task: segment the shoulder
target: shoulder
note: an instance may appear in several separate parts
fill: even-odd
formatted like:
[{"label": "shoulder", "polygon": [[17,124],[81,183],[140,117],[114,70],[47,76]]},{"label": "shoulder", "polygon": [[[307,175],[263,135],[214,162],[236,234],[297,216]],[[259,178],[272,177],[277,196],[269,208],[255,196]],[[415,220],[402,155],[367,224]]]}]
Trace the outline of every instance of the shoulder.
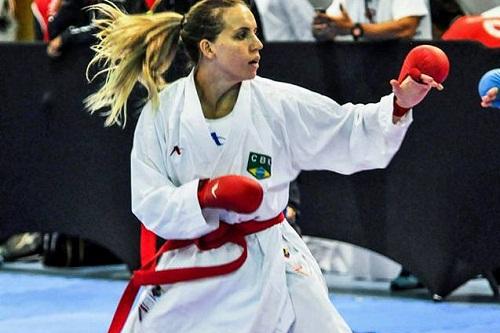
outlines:
[{"label": "shoulder", "polygon": [[177,97],[181,94],[184,89],[186,80],[187,80],[187,77],[182,77],[168,84],[160,93],[160,101],[163,105],[163,102],[167,102],[172,101],[173,98]]},{"label": "shoulder", "polygon": [[314,105],[328,103],[332,100],[328,97],[303,87],[290,83],[282,82],[260,77],[256,77],[252,82],[254,94],[268,101],[271,101],[275,104],[281,105],[287,108],[314,106]]},{"label": "shoulder", "polygon": [[143,125],[156,126],[159,124],[163,124],[178,108],[180,101],[183,97],[184,83],[186,79],[185,77],[168,84],[159,94],[159,108],[154,108],[150,99],[142,109],[139,120]]},{"label": "shoulder", "polygon": [[160,92],[159,97],[160,104],[157,110],[154,110],[163,118],[168,118],[177,111],[179,111],[179,106],[184,99],[184,94],[187,77],[184,77],[170,83]]},{"label": "shoulder", "polygon": [[322,96],[306,88],[293,84],[274,80],[257,76],[256,78],[251,81],[253,93],[261,96],[266,98],[270,101],[277,102],[296,101],[306,97],[317,96]]},{"label": "shoulder", "polygon": [[338,109],[338,104],[330,98],[305,88],[293,84],[276,81],[260,77],[256,77],[252,82],[252,92],[255,101],[259,106],[260,114],[272,122],[286,122],[291,118],[301,117],[307,114],[312,115],[318,115],[331,112]]}]

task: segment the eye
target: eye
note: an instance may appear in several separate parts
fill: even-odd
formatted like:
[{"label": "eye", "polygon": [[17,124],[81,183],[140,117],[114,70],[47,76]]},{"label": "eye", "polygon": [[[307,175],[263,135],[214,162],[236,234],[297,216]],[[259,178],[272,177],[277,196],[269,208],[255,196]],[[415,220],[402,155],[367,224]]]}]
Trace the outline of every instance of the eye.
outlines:
[{"label": "eye", "polygon": [[248,35],[248,31],[246,30],[242,30],[238,31],[235,35],[235,39],[240,40],[244,40]]}]

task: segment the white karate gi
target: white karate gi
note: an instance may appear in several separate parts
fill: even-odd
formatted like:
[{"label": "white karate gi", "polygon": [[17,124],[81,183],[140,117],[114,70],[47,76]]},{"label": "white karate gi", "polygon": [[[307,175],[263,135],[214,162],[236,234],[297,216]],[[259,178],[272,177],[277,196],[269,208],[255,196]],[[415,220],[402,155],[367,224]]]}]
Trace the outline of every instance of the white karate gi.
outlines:
[{"label": "white karate gi", "polygon": [[[160,111],[153,111],[148,103],[137,124],[131,158],[132,178],[132,210],[146,227],[165,239],[190,239],[199,237],[218,228],[219,218],[231,224],[252,219],[263,220],[277,216],[287,206],[289,182],[302,170],[325,169],[347,174],[367,169],[384,168],[397,151],[412,120],[411,112],[396,125],[392,123],[393,95],[384,96],[378,104],[358,105],[348,104],[341,106],[329,98],[296,86],[258,77],[242,83],[231,117],[232,127],[223,147],[218,147],[211,138],[196,91],[193,71],[189,76],[173,83],[161,93]],[[248,258],[240,269],[228,275],[162,286],[163,295],[155,298],[151,296],[151,288],[145,288],[137,304],[146,304],[150,310],[139,319],[137,306],[133,308],[124,328],[124,332],[226,333],[266,333],[279,332],[314,333],[342,333],[351,331],[329,301],[327,289],[319,268],[302,240],[288,224],[284,222],[258,233],[247,236]],[[271,177],[259,180],[265,192],[262,205],[254,214],[242,215],[214,209],[201,210],[197,198],[198,179],[233,174],[253,177],[247,170],[250,152],[271,156]],[[159,269],[179,267],[208,266],[229,262],[240,255],[241,248],[233,244],[226,244],[220,248],[201,252],[194,246],[165,253],[157,265]],[[284,255],[284,247],[291,253],[287,259]]]}]

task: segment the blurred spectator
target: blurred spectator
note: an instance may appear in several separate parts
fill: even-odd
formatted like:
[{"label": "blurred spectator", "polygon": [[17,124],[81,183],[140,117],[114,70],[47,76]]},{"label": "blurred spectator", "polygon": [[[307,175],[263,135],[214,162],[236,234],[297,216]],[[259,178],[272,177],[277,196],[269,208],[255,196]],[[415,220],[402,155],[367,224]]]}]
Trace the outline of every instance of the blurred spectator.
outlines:
[{"label": "blurred spectator", "polygon": [[48,28],[49,22],[54,16],[57,12],[63,0],[34,0],[31,5],[32,12],[34,17],[34,24],[35,40],[42,40],[48,43],[49,39],[49,33]]},{"label": "blurred spectator", "polygon": [[[95,40],[94,34],[96,31],[92,24],[93,12],[85,10],[84,8],[98,2],[100,0],[62,0],[61,6],[55,15],[49,19],[48,26],[49,43],[47,47],[47,54],[52,57],[56,57],[60,56],[65,48],[75,44],[92,44]],[[117,0],[112,2],[129,13],[134,13],[145,12],[148,8],[148,4],[152,1],[136,0],[123,1]]]},{"label": "blurred spectator", "polygon": [[0,0],[0,41],[4,42],[9,41],[16,41],[17,26],[17,22],[15,16],[15,0]]},{"label": "blurred spectator", "polygon": [[481,42],[484,45],[488,47],[495,48],[500,47],[500,4],[498,6],[491,8],[480,15],[469,15],[463,16],[454,21],[446,32],[442,36],[442,40],[473,40]]},{"label": "blurred spectator", "polygon": [[399,38],[416,39],[432,39],[430,13],[427,4],[427,0],[334,0],[325,13],[318,13],[314,19],[313,28],[313,34],[319,40],[364,40],[369,39],[374,40]]},{"label": "blurred spectator", "polygon": [[268,41],[314,41],[311,29],[311,25],[314,17],[314,8],[308,0],[255,0],[261,18],[265,40]]},{"label": "blurred spectator", "polygon": [[[96,31],[92,23],[93,16],[93,12],[84,10],[85,7],[96,3],[102,0],[62,0],[62,3],[56,15],[52,16],[48,24],[49,43],[47,49],[47,55],[55,58],[60,56],[66,47],[78,44],[92,44],[96,41],[94,35]],[[139,13],[151,10],[155,12],[170,11],[175,11],[182,14],[186,13],[192,5],[200,0],[107,0],[114,3],[120,8],[124,9],[128,13]],[[254,1],[249,1],[251,9],[256,19],[258,26],[260,26],[260,18]],[[259,37],[262,37],[261,32],[259,32]]]}]

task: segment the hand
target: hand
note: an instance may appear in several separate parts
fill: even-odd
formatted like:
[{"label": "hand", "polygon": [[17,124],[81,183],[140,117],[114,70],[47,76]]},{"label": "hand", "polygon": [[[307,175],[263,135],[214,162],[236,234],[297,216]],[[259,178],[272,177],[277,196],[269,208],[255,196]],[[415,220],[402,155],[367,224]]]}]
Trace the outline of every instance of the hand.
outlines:
[{"label": "hand", "polygon": [[421,45],[412,49],[407,55],[403,63],[398,79],[399,83],[402,83],[405,78],[409,75],[418,81],[420,74],[424,74],[433,78],[436,82],[441,83],[447,78],[450,66],[448,58],[442,50],[434,46],[428,45]]},{"label": "hand", "polygon": [[198,199],[201,208],[219,208],[238,213],[245,214],[249,214],[255,212],[261,204],[263,199],[263,190],[259,182],[250,178],[238,175],[227,175],[212,179],[200,181],[200,185],[198,191]]},{"label": "hand", "polygon": [[491,107],[500,108],[500,99],[497,99],[498,95],[498,91],[500,86],[500,68],[487,71],[481,78],[478,85],[478,91],[480,96],[482,100],[481,105],[483,107]]},{"label": "hand", "polygon": [[337,35],[349,35],[354,24],[347,12],[342,5],[340,7],[341,15],[337,16],[331,15],[324,13],[317,13],[313,21],[313,35],[318,39],[323,40],[327,39],[334,40]]},{"label": "hand", "polygon": [[56,58],[60,56],[62,53],[61,51],[62,47],[62,39],[61,34],[50,41],[49,42],[47,46],[47,52],[48,56],[52,58]]},{"label": "hand", "polygon": [[286,219],[290,222],[296,222],[297,216],[297,211],[292,207],[291,206],[287,206],[285,211]]},{"label": "hand", "polygon": [[449,62],[445,53],[438,48],[430,45],[421,45],[411,50],[406,57],[401,69],[398,80],[392,80],[390,81],[395,97],[395,111],[394,115],[398,118],[404,115],[405,109],[408,110],[421,102],[432,88],[439,90],[444,88],[442,83],[448,75],[449,71]]},{"label": "hand", "polygon": [[58,11],[61,5],[62,0],[51,0],[48,5],[47,13],[49,17],[53,17]]},{"label": "hand", "polygon": [[420,74],[417,82],[413,77],[409,76],[401,83],[394,79],[390,81],[394,94],[396,98],[395,102],[402,108],[406,109],[410,109],[414,106],[420,103],[426,96],[429,91],[433,88],[439,90],[443,90],[444,88],[442,84],[437,82],[431,77],[425,74]]},{"label": "hand", "polygon": [[337,34],[334,24],[329,24],[330,20],[328,15],[324,13],[318,13],[313,20],[312,27],[312,32],[314,37],[319,41],[323,41],[334,40]]},{"label": "hand", "polygon": [[494,102],[497,98],[499,89],[498,87],[494,87],[490,89],[489,89],[486,95],[484,96],[482,96],[481,106],[485,108],[493,106]]},{"label": "hand", "polygon": [[341,15],[339,16],[330,16],[330,24],[332,24],[336,27],[338,35],[350,35],[351,33],[351,29],[353,28],[354,24],[354,23],[347,12],[342,4],[340,4],[340,9]]}]

